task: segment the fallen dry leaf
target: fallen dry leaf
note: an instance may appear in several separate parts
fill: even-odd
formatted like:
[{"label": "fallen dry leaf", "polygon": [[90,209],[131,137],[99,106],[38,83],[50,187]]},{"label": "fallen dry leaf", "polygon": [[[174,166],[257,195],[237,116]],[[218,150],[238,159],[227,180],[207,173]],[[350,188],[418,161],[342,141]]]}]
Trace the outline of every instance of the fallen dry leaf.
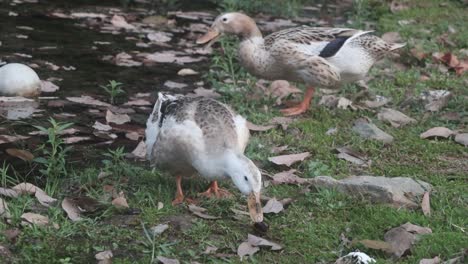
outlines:
[{"label": "fallen dry leaf", "polygon": [[156,31],[158,32],[151,32],[147,34],[147,37],[150,41],[163,43],[168,42],[172,39],[171,36],[172,34],[160,31]]},{"label": "fallen dry leaf", "polygon": [[92,127],[97,130],[100,131],[108,131],[112,130],[112,127],[106,124],[100,123],[99,121],[95,121],[94,125]]},{"label": "fallen dry leaf", "polygon": [[274,125],[268,125],[264,126],[262,125],[258,125],[254,124],[249,121],[247,121],[247,126],[249,130],[254,131],[259,131],[261,132],[269,130],[274,128],[276,126]]},{"label": "fallen dry leaf", "polygon": [[[95,255],[95,259],[99,261],[100,264],[102,260],[104,264],[105,263],[109,263],[113,256],[113,254],[111,250],[108,250],[100,252]],[[107,261],[109,262],[106,262]]]},{"label": "fallen dry leaf", "polygon": [[129,208],[129,206],[123,192],[120,192],[116,198],[111,202],[112,204],[113,205],[118,208]]},{"label": "fallen dry leaf", "polygon": [[115,114],[113,113],[109,110],[107,110],[106,115],[106,119],[107,123],[114,123],[119,125],[124,124],[131,121],[130,117],[126,114]]},{"label": "fallen dry leaf", "polygon": [[56,91],[59,90],[59,86],[58,86],[51,82],[46,80],[41,80],[41,92],[51,93]]},{"label": "fallen dry leaf", "polygon": [[291,184],[302,184],[307,182],[307,180],[303,178],[299,177],[294,174],[297,171],[294,169],[292,169],[288,171],[282,171],[284,172],[277,173],[272,177],[273,179],[272,183],[275,184],[284,184],[282,183]]},{"label": "fallen dry leaf", "polygon": [[14,190],[19,194],[34,194],[36,198],[39,202],[41,204],[44,206],[48,207],[53,203],[57,200],[53,198],[46,194],[41,188],[37,187],[32,184],[28,183],[21,183],[11,188]]},{"label": "fallen dry leaf", "polygon": [[430,194],[429,192],[425,192],[422,199],[421,206],[423,213],[426,216],[430,216],[431,212],[430,203]]},{"label": "fallen dry leaf", "polygon": [[417,235],[423,234],[427,234],[432,233],[431,229],[414,225],[410,223],[405,224],[395,228],[393,228],[386,232],[384,236],[384,240],[391,245],[391,253],[395,258],[399,258],[408,254],[410,254],[410,250],[417,240]]},{"label": "fallen dry leaf", "polygon": [[103,58],[103,60],[110,60],[118,66],[131,67],[141,66],[142,64],[141,62],[133,60],[133,57],[129,54],[125,52],[121,52],[114,56],[116,57],[109,56],[108,58],[106,57]]},{"label": "fallen dry leaf", "polygon": [[111,20],[111,24],[116,27],[118,28],[131,29],[135,29],[135,26],[132,25],[127,23],[127,22],[123,16],[115,15],[114,15]]},{"label": "fallen dry leaf", "polygon": [[424,139],[435,138],[447,138],[455,134],[453,131],[447,128],[443,127],[435,127],[430,129],[425,132],[420,134],[420,138]]},{"label": "fallen dry leaf", "polygon": [[282,99],[287,97],[292,94],[297,93],[302,93],[302,90],[299,89],[293,85],[291,85],[288,81],[284,80],[276,80],[271,83],[269,87],[268,93],[275,98],[276,98],[276,104],[279,105],[282,103]]},{"label": "fallen dry leaf", "polygon": [[160,224],[158,225],[150,228],[150,229],[154,235],[159,235],[161,234],[168,229],[169,229],[169,225],[167,224]]},{"label": "fallen dry leaf", "polygon": [[288,149],[288,145],[283,145],[285,146],[281,146],[273,147],[271,148],[270,153],[274,154],[278,154]]},{"label": "fallen dry leaf", "polygon": [[282,248],[282,246],[276,243],[272,242],[260,237],[258,237],[254,235],[248,234],[248,243],[253,246],[266,247],[270,247],[270,249],[274,251],[283,249]]},{"label": "fallen dry leaf", "polygon": [[23,213],[21,216],[21,218],[29,223],[40,226],[45,226],[49,224],[49,219],[47,216],[43,216],[39,214],[31,213]]},{"label": "fallen dry leaf", "polygon": [[63,142],[66,144],[73,144],[78,143],[84,141],[91,140],[91,137],[85,136],[76,136],[74,137],[68,137],[63,139]]},{"label": "fallen dry leaf", "polygon": [[26,139],[30,137],[22,136],[18,136],[4,135],[0,135],[0,144],[11,143],[16,141]]},{"label": "fallen dry leaf", "polygon": [[157,256],[157,259],[160,263],[165,264],[179,264],[180,262],[176,259],[167,258],[162,256]]},{"label": "fallen dry leaf", "polygon": [[[193,91],[196,97],[200,97],[213,98],[215,99],[220,97],[222,96],[213,89],[206,89],[202,87],[199,87],[194,90]],[[188,96],[191,96],[191,94],[188,94]]]},{"label": "fallen dry leaf", "polygon": [[358,240],[357,243],[359,243],[363,245],[368,248],[372,249],[381,250],[387,252],[391,252],[391,248],[392,248],[390,244],[384,241],[378,240],[371,240],[366,239],[362,240]]},{"label": "fallen dry leaf", "polygon": [[217,247],[211,246],[207,246],[207,247],[203,253],[204,254],[212,254],[217,253],[215,252],[219,249]]},{"label": "fallen dry leaf", "polygon": [[136,148],[132,151],[132,155],[137,158],[144,159],[146,158],[146,153],[147,153],[145,141],[140,141]]},{"label": "fallen dry leaf", "polygon": [[84,96],[84,95],[80,97],[66,97],[66,99],[73,102],[87,105],[96,106],[110,107],[111,105],[107,103],[103,102],[93,98],[90,96]]},{"label": "fallen dry leaf", "polygon": [[379,120],[385,121],[391,124],[392,126],[397,128],[411,123],[415,123],[416,121],[415,119],[411,118],[400,112],[396,110],[388,108],[382,108],[378,114],[377,116]]},{"label": "fallen dry leaf", "polygon": [[15,198],[19,196],[18,192],[12,189],[0,187],[0,195],[7,196],[7,197],[11,197]]},{"label": "fallen dry leaf", "polygon": [[277,156],[273,157],[269,157],[268,160],[278,165],[285,165],[289,167],[293,164],[297,162],[302,161],[311,155],[310,154],[309,152],[302,152],[304,153],[293,154]]},{"label": "fallen dry leaf", "polygon": [[263,213],[274,213],[276,214],[284,210],[283,203],[279,202],[276,198],[273,198],[269,200],[263,208]]},{"label": "fallen dry leaf", "polygon": [[69,218],[73,221],[77,221],[81,220],[80,211],[78,207],[72,200],[68,198],[64,198],[61,205],[64,210],[67,214]]},{"label": "fallen dry leaf", "polygon": [[290,117],[275,117],[269,121],[273,124],[279,125],[281,126],[283,130],[287,130],[288,126],[294,121],[294,119]]},{"label": "fallen dry leaf", "polygon": [[260,248],[255,246],[253,246],[248,242],[242,242],[239,246],[237,250],[237,254],[240,258],[242,262],[244,256],[251,256],[260,250]]},{"label": "fallen dry leaf", "polygon": [[335,148],[339,153],[337,156],[338,158],[343,159],[358,165],[370,165],[370,162],[365,155],[351,149],[352,148],[346,147]]},{"label": "fallen dry leaf", "polygon": [[143,99],[133,99],[135,100],[131,100],[125,103],[124,105],[129,106],[148,106],[152,105],[151,102],[148,101]]},{"label": "fallen dry leaf", "polygon": [[[441,263],[441,259],[437,256],[431,259],[421,259],[419,262],[419,264],[439,264]],[[448,262],[443,262],[446,263]]]},{"label": "fallen dry leaf", "polygon": [[201,207],[195,206],[197,205],[190,204],[188,207],[189,210],[195,215],[200,217],[204,219],[211,219],[209,220],[219,219],[219,217],[217,217],[206,214],[204,213],[208,210],[206,209]]},{"label": "fallen dry leaf", "polygon": [[34,159],[34,155],[30,152],[26,150],[17,149],[13,148],[6,149],[6,151],[10,156],[16,157],[24,161],[31,161]]},{"label": "fallen dry leaf", "polygon": [[[58,131],[58,135],[72,135],[76,133],[80,132],[80,130],[73,128],[70,128],[63,130],[59,132]],[[44,131],[33,131],[28,134],[30,135],[48,135],[48,133]]]},{"label": "fallen dry leaf", "polygon": [[435,112],[439,111],[444,108],[452,97],[452,93],[450,91],[446,90],[431,90],[429,91],[425,91],[420,94],[420,98],[425,102],[425,106],[424,106],[427,111]]},{"label": "fallen dry leaf", "polygon": [[183,83],[176,82],[168,80],[169,81],[166,81],[163,85],[171,89],[181,89],[187,87],[187,84]]},{"label": "fallen dry leaf", "polygon": [[192,69],[188,68],[184,68],[180,70],[179,70],[177,74],[181,76],[194,75],[200,74]]},{"label": "fallen dry leaf", "polygon": [[409,9],[408,3],[403,0],[393,0],[390,4],[390,8],[391,12],[396,13],[405,10]]},{"label": "fallen dry leaf", "polygon": [[17,239],[17,238],[21,233],[20,229],[16,228],[11,228],[13,229],[7,229],[3,231],[3,233],[8,240],[13,244],[15,244]]}]

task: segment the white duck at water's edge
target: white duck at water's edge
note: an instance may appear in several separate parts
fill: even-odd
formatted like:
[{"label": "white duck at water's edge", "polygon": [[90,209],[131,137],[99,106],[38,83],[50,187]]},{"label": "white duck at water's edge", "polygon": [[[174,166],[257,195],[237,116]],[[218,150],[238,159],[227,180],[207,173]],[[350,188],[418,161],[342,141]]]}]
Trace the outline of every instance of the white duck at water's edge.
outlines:
[{"label": "white duck at water's edge", "polygon": [[264,38],[253,19],[241,13],[226,13],[217,17],[208,32],[196,41],[200,44],[213,43],[221,34],[231,34],[236,35],[240,38],[239,53],[241,63],[251,74],[265,79],[274,80],[281,79],[305,83],[309,87],[303,101],[296,107],[281,110],[285,115],[295,115],[305,112],[308,108],[315,91],[313,87],[318,86],[330,88],[336,88],[344,83],[355,82],[363,79],[373,64],[388,52],[401,48],[406,44],[390,44],[378,37],[370,35],[370,31],[365,31],[347,28],[335,28],[302,26],[283,30],[270,34]]},{"label": "white duck at water's edge", "polygon": [[248,142],[249,134],[245,119],[241,116],[236,114],[227,106],[213,99],[165,95],[159,93],[154,109],[147,122],[146,135],[147,159],[155,166],[167,170],[176,177],[177,189],[176,197],[173,201],[174,205],[184,202],[184,196],[181,184],[182,178],[190,176],[196,173],[212,182],[208,190],[201,194],[209,197],[214,196],[219,198],[230,195],[228,191],[218,187],[217,180],[230,178],[242,193],[248,195],[248,204],[251,217],[256,222],[263,222],[263,217],[260,199],[260,193],[262,184],[260,171],[251,160],[244,155],[244,151]]}]

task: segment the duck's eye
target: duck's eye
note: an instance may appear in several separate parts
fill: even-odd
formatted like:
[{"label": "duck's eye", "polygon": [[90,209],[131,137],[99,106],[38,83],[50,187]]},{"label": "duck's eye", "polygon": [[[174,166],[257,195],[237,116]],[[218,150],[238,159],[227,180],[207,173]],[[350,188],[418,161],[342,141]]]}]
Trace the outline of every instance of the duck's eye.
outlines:
[{"label": "duck's eye", "polygon": [[249,181],[248,180],[247,176],[244,176],[245,181]]},{"label": "duck's eye", "polygon": [[222,20],[223,22],[227,22],[227,18],[225,16]]}]

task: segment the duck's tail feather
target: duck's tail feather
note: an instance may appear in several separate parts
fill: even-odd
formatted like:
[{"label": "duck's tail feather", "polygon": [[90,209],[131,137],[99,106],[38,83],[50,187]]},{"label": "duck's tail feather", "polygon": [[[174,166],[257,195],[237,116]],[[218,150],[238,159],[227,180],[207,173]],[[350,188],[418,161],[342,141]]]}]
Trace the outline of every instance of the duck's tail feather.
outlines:
[{"label": "duck's tail feather", "polygon": [[158,92],[158,98],[153,108],[153,110],[148,119],[146,124],[147,126],[145,132],[146,141],[147,155],[147,160],[151,160],[152,156],[153,148],[157,138],[159,131],[162,115],[161,108],[164,102],[169,101],[175,100],[177,98],[171,95],[165,94]]}]

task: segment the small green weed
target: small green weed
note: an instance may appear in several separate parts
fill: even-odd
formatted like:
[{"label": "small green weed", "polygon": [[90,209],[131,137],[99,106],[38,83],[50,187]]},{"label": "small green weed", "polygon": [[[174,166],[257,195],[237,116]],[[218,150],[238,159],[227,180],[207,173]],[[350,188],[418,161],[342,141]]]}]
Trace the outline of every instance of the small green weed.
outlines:
[{"label": "small green weed", "polygon": [[106,85],[101,85],[100,87],[106,91],[110,97],[110,103],[112,104],[116,103],[115,102],[116,97],[117,97],[125,93],[125,92],[122,88],[123,83],[118,82],[114,80],[110,80],[108,84]]}]

